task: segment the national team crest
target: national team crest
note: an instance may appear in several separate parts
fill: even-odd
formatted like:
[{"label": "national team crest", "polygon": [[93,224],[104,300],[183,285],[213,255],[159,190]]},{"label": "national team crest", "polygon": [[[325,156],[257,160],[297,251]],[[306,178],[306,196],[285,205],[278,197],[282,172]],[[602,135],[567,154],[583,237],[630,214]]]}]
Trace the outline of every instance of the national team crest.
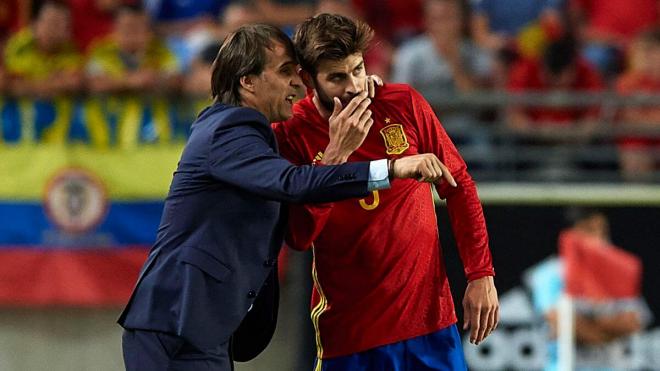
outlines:
[{"label": "national team crest", "polygon": [[[404,152],[410,146],[407,140],[405,133],[401,124],[391,124],[381,129],[380,132],[384,139],[386,148],[386,153],[390,155],[398,155]],[[387,119],[386,122],[390,122]]]}]

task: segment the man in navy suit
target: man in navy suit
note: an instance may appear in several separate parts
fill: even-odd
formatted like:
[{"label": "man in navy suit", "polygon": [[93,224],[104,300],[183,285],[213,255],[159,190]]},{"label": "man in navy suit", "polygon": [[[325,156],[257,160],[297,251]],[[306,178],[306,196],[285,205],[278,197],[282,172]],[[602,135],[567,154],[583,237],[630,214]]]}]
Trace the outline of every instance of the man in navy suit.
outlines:
[{"label": "man in navy suit", "polygon": [[[285,120],[292,116],[292,103],[303,83],[297,74],[293,46],[288,37],[275,27],[261,25],[240,27],[225,40],[214,63],[212,86],[214,104],[202,112],[192,127],[192,132],[175,173],[165,204],[157,239],[141,272],[136,287],[118,322],[124,327],[123,344],[124,359],[127,370],[233,370],[233,360],[246,361],[258,355],[270,341],[275,328],[279,296],[276,267],[276,260],[282,244],[286,223],[286,203],[328,202],[353,197],[364,197],[372,190],[389,187],[389,179],[414,177],[432,182],[449,175],[436,156],[424,154],[400,159],[390,163],[385,160],[328,166],[295,166],[280,157],[270,122]],[[372,123],[368,106],[370,101],[365,94],[356,97],[331,123],[332,133],[324,158],[325,165],[343,162],[362,143]]]}]

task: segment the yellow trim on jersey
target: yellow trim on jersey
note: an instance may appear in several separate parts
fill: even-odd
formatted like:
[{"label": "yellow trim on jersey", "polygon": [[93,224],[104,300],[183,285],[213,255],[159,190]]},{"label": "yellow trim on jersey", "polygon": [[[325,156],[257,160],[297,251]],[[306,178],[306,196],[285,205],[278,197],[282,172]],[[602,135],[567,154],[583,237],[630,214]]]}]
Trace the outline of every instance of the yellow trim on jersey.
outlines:
[{"label": "yellow trim on jersey", "polygon": [[316,269],[315,248],[313,244],[312,245],[313,258],[312,275],[314,285],[320,297],[319,303],[312,309],[311,317],[315,332],[315,337],[317,348],[317,363],[314,371],[321,371],[322,363],[323,349],[320,336],[319,321],[322,314],[327,308],[327,299],[320,285]]}]

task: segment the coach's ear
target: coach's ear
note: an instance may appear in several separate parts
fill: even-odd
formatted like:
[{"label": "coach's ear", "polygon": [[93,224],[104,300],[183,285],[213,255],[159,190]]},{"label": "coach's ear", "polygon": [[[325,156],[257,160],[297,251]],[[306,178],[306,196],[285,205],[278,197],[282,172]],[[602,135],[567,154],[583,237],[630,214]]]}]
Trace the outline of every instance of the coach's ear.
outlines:
[{"label": "coach's ear", "polygon": [[300,69],[298,72],[303,82],[308,89],[313,89],[315,88],[311,74],[307,71]]},{"label": "coach's ear", "polygon": [[255,82],[254,80],[255,76],[253,75],[248,75],[240,77],[239,81],[242,88],[249,92],[253,93],[256,91]]}]

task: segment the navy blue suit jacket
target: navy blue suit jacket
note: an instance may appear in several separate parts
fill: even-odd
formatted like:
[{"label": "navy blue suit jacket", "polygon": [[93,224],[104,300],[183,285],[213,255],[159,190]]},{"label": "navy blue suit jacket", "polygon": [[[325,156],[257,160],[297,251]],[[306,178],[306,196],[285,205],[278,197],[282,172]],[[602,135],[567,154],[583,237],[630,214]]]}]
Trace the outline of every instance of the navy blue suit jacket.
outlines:
[{"label": "navy blue suit jacket", "polygon": [[[265,116],[253,109],[216,104],[202,112],[192,127],[192,132],[176,170],[165,204],[157,239],[142,270],[133,294],[118,321],[124,328],[161,331],[178,335],[201,349],[214,349],[227,343],[234,334],[233,350],[236,360],[247,360],[257,355],[269,342],[275,327],[278,296],[277,292],[276,259],[282,245],[286,224],[286,212],[282,203],[304,203],[329,202],[368,194],[369,163],[348,163],[338,166],[295,166],[278,156],[275,137]],[[235,334],[240,325],[242,330]]]}]

